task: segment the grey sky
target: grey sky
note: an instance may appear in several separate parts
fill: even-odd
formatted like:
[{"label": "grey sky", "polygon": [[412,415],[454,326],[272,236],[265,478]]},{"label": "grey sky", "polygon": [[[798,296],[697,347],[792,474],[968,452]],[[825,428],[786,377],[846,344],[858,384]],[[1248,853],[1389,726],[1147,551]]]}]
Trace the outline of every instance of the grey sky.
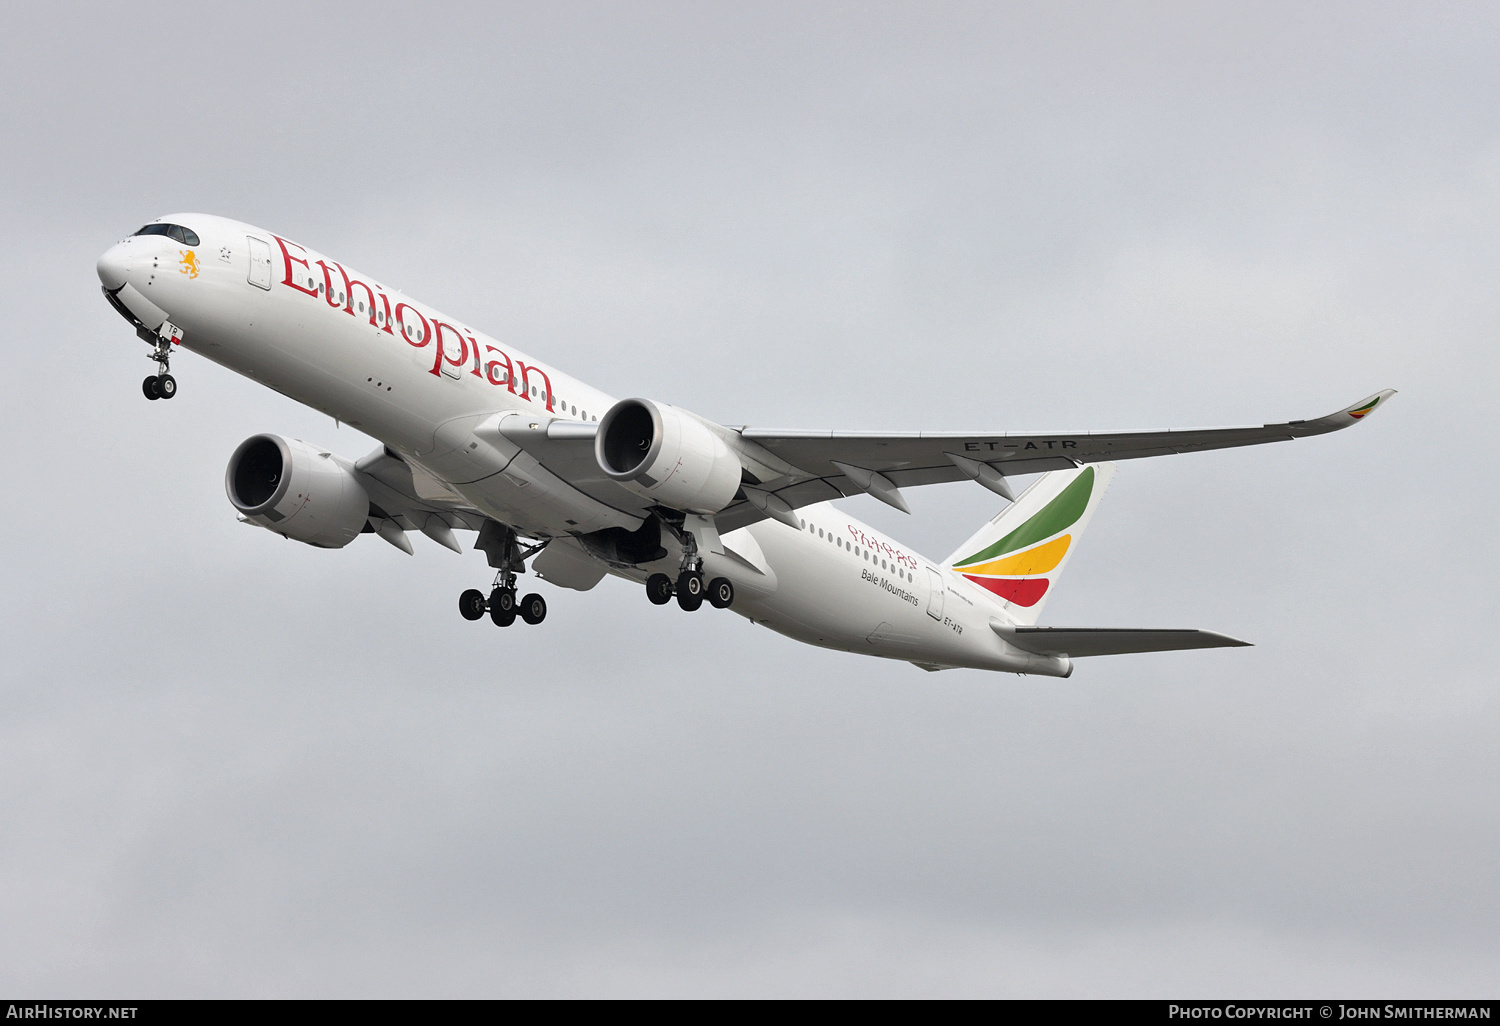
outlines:
[{"label": "grey sky", "polygon": [[[16,9],[0,37],[0,266],[12,345],[1,456],[11,541],[0,558],[0,990],[57,996],[726,994],[1493,995],[1500,989],[1500,732],[1494,407],[1500,219],[1500,13],[1486,5],[751,5],[288,6]],[[223,493],[222,468],[239,440],[270,429],[362,455],[374,442],[191,355],[173,363],[183,391],[170,405],[141,399],[145,349],[98,295],[94,258],[141,222],[182,209],[236,216],[309,243],[615,393],[673,401],[726,423],[870,429],[1158,427],[1251,423],[1323,414],[1385,386],[1402,395],[1357,429],[1324,439],[1124,465],[1044,621],[1056,624],[1204,627],[1249,639],[1256,649],[1085,660],[1068,682],[916,668],[804,648],[728,614],[657,609],[618,580],[585,595],[550,590],[546,625],[502,632],[457,617],[457,591],[488,581],[483,559],[418,540],[416,559],[370,538],[324,553],[239,526]],[[996,510],[982,488],[948,486],[912,493],[910,519],[862,499],[846,508],[937,557]]]}]

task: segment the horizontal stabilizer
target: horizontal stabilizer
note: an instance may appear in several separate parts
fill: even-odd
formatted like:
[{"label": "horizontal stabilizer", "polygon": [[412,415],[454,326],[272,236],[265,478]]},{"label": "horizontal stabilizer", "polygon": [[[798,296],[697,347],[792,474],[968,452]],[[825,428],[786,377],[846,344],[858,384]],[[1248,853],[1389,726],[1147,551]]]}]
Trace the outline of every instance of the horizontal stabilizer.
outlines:
[{"label": "horizontal stabilizer", "polygon": [[991,628],[1012,646],[1036,654],[1080,657],[1226,647],[1250,647],[1249,643],[1210,631],[1187,629],[1128,629],[1015,626],[991,620]]}]

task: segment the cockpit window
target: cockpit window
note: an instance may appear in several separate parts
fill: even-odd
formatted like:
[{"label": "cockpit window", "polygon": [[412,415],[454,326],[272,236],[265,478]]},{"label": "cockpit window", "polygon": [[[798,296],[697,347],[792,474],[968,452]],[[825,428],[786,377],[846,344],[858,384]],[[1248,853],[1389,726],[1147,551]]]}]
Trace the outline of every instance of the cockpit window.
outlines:
[{"label": "cockpit window", "polygon": [[179,225],[162,223],[152,223],[144,226],[134,234],[138,236],[147,235],[163,235],[187,246],[194,247],[200,245],[200,238],[191,230]]}]

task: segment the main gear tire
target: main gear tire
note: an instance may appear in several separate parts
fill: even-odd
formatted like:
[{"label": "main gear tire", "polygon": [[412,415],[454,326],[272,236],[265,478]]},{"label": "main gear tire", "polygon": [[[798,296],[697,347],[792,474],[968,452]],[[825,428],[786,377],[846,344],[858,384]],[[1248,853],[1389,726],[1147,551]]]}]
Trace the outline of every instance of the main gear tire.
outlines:
[{"label": "main gear tire", "polygon": [[666,574],[656,573],[649,576],[646,585],[646,589],[649,601],[653,604],[658,606],[667,604],[671,600],[673,593],[673,586],[671,580]]},{"label": "main gear tire", "polygon": [[685,611],[694,611],[700,608],[705,596],[704,582],[701,574],[689,571],[681,574],[677,582],[676,593],[679,606]]},{"label": "main gear tire", "polygon": [[491,620],[496,626],[507,627],[513,624],[517,614],[515,593],[513,589],[508,589],[498,587],[492,590],[488,605]]},{"label": "main gear tire", "polygon": [[543,597],[536,593],[532,593],[525,596],[520,603],[520,615],[525,622],[532,625],[540,624],[545,618],[547,610],[546,603]]},{"label": "main gear tire", "polygon": [[719,609],[729,608],[734,600],[735,591],[732,582],[723,577],[718,577],[709,582],[707,592],[708,599],[712,606]]},{"label": "main gear tire", "polygon": [[467,589],[459,596],[459,608],[462,616],[467,620],[476,621],[482,618],[486,610],[486,603],[483,593],[476,589]]}]

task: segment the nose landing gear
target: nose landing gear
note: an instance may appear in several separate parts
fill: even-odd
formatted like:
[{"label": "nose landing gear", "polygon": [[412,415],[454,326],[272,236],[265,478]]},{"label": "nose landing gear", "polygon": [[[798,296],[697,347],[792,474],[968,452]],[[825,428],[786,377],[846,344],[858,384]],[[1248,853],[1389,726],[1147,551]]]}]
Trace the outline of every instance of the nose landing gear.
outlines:
[{"label": "nose landing gear", "polygon": [[143,381],[142,386],[143,393],[148,400],[169,399],[175,396],[177,389],[177,385],[173,376],[169,374],[147,376]]},{"label": "nose landing gear", "polygon": [[[146,339],[153,344],[153,350],[149,357],[159,365],[158,373],[143,379],[142,392],[148,400],[169,399],[175,397],[177,390],[177,383],[169,371],[171,345],[173,340],[181,337],[181,331],[165,321],[157,334]],[[140,329],[141,337],[147,337],[146,329]]]}]

